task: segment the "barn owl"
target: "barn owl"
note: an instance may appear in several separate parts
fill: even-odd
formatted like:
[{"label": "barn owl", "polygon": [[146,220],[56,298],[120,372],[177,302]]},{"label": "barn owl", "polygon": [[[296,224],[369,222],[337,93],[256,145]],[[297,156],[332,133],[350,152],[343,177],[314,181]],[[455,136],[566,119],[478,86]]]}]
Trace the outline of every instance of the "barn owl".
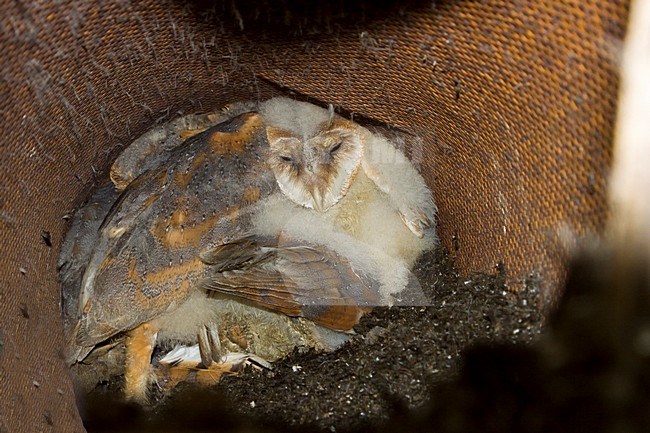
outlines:
[{"label": "barn owl", "polygon": [[283,193],[294,202],[302,206],[324,212],[339,202],[346,194],[360,171],[371,180],[379,190],[386,194],[388,200],[411,231],[419,238],[423,237],[425,230],[433,224],[436,208],[431,193],[423,179],[409,160],[387,139],[333,113],[314,105],[285,98],[275,98],[261,104],[260,111],[264,118],[270,150],[268,162]]},{"label": "barn owl", "polygon": [[146,403],[149,384],[154,380],[150,364],[154,346],[197,345],[198,350],[185,352],[199,353],[203,367],[222,362],[229,351],[242,351],[272,362],[300,345],[328,351],[343,343],[361,315],[377,304],[378,289],[372,276],[359,271],[345,255],[321,244],[308,242],[297,237],[266,235],[254,229],[253,222],[259,202],[277,193],[279,189],[272,173],[265,166],[264,152],[266,140],[261,115],[247,111],[190,138],[174,149],[166,150],[167,156],[138,175],[126,185],[99,227],[99,233],[80,283],[80,318],[73,330],[67,355],[70,363],[82,361],[97,346],[125,333],[125,397]]},{"label": "barn owl", "polygon": [[[82,295],[80,288],[84,273],[100,238],[99,229],[119,195],[133,180],[148,170],[153,170],[168,159],[169,153],[188,138],[199,133],[212,126],[233,117],[232,110],[219,112],[185,115],[149,130],[123,150],[111,167],[109,182],[95,189],[83,206],[74,213],[71,225],[62,244],[58,265],[61,284],[61,303],[65,335],[69,337],[81,316],[80,298],[89,294]],[[80,389],[91,390],[99,382],[123,373],[123,339],[116,339],[109,344],[104,344],[81,364],[76,364],[74,369]],[[251,104],[236,104],[233,108],[240,114],[247,111]]]}]

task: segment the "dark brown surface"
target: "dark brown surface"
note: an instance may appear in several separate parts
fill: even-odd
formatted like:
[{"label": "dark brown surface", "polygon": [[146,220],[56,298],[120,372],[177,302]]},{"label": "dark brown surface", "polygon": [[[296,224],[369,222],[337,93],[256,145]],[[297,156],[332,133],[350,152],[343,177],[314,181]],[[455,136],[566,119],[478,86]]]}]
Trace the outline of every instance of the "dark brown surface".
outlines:
[{"label": "dark brown surface", "polygon": [[[62,344],[56,262],[66,223],[63,219],[89,192],[96,172],[104,173],[119,149],[157,122],[183,112],[210,110],[232,101],[268,96],[278,91],[273,82],[420,136],[422,147],[411,152],[432,189],[440,209],[440,237],[462,272],[492,271],[499,262],[512,278],[511,288],[533,272],[543,282],[544,299],[549,299],[562,275],[561,257],[557,252],[557,227],[566,226],[583,235],[601,228],[605,218],[604,181],[609,165],[617,85],[616,52],[624,32],[627,2],[580,1],[511,3],[506,1],[418,3],[397,7],[370,7],[364,2],[346,3],[341,16],[336,2],[304,12],[286,4],[253,20],[256,10],[245,3],[208,3],[208,7],[171,1],[31,3],[3,0],[0,25],[2,124],[4,129],[0,171],[0,241],[2,245],[0,291],[0,431],[82,431],[70,382],[59,355]],[[50,232],[51,248],[43,239],[42,232]]]}]

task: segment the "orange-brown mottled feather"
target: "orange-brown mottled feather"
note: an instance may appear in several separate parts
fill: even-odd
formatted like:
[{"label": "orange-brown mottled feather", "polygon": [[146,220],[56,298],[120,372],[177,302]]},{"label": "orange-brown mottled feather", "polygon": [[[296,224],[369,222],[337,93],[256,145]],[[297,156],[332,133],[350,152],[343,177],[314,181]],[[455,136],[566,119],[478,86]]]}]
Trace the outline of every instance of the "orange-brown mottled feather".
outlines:
[{"label": "orange-brown mottled feather", "polygon": [[294,317],[302,317],[328,328],[341,331],[350,331],[364,313],[378,303],[377,292],[370,279],[356,273],[348,261],[335,253],[321,246],[296,243],[278,245],[275,240],[251,236],[232,243],[222,245],[202,255],[202,259],[212,267],[211,275],[200,284],[203,288],[219,293],[223,293],[250,301],[256,305]]},{"label": "orange-brown mottled feather", "polygon": [[229,240],[250,227],[250,218],[255,200],[276,190],[272,174],[254,169],[259,166],[264,139],[259,115],[250,111],[192,137],[168,154],[168,158],[153,170],[146,171],[130,183],[114,204],[100,227],[100,235],[82,282],[82,303],[86,306],[73,341],[82,346],[91,347],[117,333],[129,330],[152,319],[185,301],[196,284],[204,275],[205,266],[197,257],[197,253],[224,239]]}]

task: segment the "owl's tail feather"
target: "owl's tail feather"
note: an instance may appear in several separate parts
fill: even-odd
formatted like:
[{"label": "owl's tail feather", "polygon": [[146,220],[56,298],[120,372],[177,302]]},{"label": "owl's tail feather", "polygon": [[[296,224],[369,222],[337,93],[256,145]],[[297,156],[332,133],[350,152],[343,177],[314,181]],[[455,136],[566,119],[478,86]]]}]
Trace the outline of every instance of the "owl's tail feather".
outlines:
[{"label": "owl's tail feather", "polygon": [[89,353],[93,350],[94,346],[82,346],[77,343],[77,336],[79,331],[80,325],[80,321],[76,326],[64,350],[64,359],[67,365],[72,365],[78,362],[80,362],[87,357]]}]

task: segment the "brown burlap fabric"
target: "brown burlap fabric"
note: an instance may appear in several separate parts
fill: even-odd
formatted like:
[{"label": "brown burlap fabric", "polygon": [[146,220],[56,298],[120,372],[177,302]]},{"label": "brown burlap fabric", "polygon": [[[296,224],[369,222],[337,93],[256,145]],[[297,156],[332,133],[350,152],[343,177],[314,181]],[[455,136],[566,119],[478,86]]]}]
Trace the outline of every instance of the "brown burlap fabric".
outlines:
[{"label": "brown burlap fabric", "polygon": [[333,2],[307,10],[269,1],[261,9],[252,2],[215,2],[203,5],[169,1],[111,2],[62,0],[37,3],[4,0],[0,19],[1,87],[3,139],[0,157],[0,306],[0,431],[82,431],[70,380],[61,359],[62,340],[56,262],[66,224],[64,216],[73,211],[122,147],[154,124],[182,113],[213,110],[230,101],[265,97],[280,91],[278,85],[394,126],[420,138],[412,153],[439,203],[439,236],[463,272],[489,271],[502,266],[512,278],[513,287],[532,273],[542,279],[549,297],[563,274],[557,247],[557,229],[567,226],[582,235],[600,230],[605,218],[605,179],[610,161],[617,83],[617,56],[626,23],[627,2],[582,1],[510,2],[499,0],[413,3],[407,6],[371,6],[369,2]]}]

